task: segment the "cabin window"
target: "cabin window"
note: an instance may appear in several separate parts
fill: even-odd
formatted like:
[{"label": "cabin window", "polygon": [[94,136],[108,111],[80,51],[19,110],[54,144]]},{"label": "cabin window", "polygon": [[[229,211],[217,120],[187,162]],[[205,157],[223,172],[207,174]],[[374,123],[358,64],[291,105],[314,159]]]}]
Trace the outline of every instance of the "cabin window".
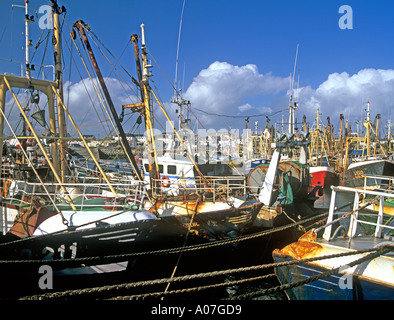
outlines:
[{"label": "cabin window", "polygon": [[170,174],[176,174],[177,170],[176,172],[176,166],[174,165],[168,165],[167,169],[167,173]]},{"label": "cabin window", "polygon": [[[145,164],[144,167],[145,167],[145,171],[148,173],[149,173],[149,164]],[[163,173],[163,165],[159,165],[159,172],[162,173]]]}]

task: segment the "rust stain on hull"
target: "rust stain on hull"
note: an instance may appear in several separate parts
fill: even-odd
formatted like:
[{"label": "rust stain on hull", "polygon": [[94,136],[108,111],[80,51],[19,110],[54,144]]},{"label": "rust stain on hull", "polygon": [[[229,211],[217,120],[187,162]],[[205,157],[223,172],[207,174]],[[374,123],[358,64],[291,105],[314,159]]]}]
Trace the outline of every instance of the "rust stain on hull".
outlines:
[{"label": "rust stain on hull", "polygon": [[298,260],[308,258],[319,256],[323,249],[323,246],[315,241],[316,239],[316,234],[311,230],[300,237],[298,241],[290,244],[280,250],[277,249],[273,252],[276,254],[286,255]]}]

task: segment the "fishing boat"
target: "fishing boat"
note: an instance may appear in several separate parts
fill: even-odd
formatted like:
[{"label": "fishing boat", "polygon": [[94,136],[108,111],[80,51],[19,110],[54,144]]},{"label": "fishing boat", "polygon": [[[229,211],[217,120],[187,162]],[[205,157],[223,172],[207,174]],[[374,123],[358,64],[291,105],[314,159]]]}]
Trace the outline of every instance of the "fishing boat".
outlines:
[{"label": "fishing boat", "polygon": [[[55,67],[58,71],[54,81],[32,78],[29,57],[27,53],[26,76],[0,75],[0,108],[1,112],[0,131],[2,135],[6,124],[12,133],[12,138],[18,142],[21,158],[19,162],[12,159],[2,167],[0,204],[2,229],[0,253],[2,273],[9,275],[8,280],[2,283],[3,293],[7,294],[7,288],[24,288],[32,282],[23,283],[28,275],[37,274],[37,263],[66,260],[70,263],[52,265],[58,276],[107,273],[124,270],[132,271],[139,264],[145,266],[145,270],[151,269],[147,263],[144,257],[129,255],[183,246],[186,240],[199,242],[237,235],[252,223],[260,207],[260,203],[243,201],[228,201],[228,197],[219,197],[210,186],[199,194],[195,192],[185,197],[166,199],[175,202],[173,206],[182,207],[183,213],[163,214],[165,207],[158,208],[159,198],[154,198],[154,187],[162,188],[160,176],[151,174],[151,178],[157,177],[159,181],[151,180],[148,189],[129,145],[97,63],[93,63],[115,123],[114,128],[120,136],[121,145],[132,168],[132,177],[112,177],[104,171],[64,103],[62,95],[62,77],[59,17],[65,10],[53,2],[54,39],[56,54]],[[66,155],[67,134],[64,124],[67,117],[94,163],[96,174],[71,174]],[[28,90],[32,96],[28,101],[38,108],[37,94],[45,96],[48,102],[50,132],[44,136],[38,135],[37,124],[31,122],[27,113],[14,91],[15,88]],[[37,164],[32,146],[22,143],[27,134],[20,136],[13,129],[5,114],[7,92],[11,93],[26,126],[31,134],[29,138],[45,160],[45,167]],[[82,22],[78,21],[74,25],[74,40],[77,32],[90,50],[90,58],[95,59],[85,33],[90,28]],[[149,265],[160,265],[165,256],[156,256],[150,260]],[[149,79],[145,77],[140,83],[143,90],[149,90]],[[29,260],[33,269],[24,266],[22,260]],[[149,97],[145,100],[148,113],[150,108]],[[146,57],[144,57],[144,77],[147,69]],[[207,190],[213,197],[213,201],[208,201]],[[46,121],[36,121],[41,125],[48,126]],[[59,118],[55,116],[55,100],[58,107],[57,114]],[[150,166],[150,173],[154,172],[155,165]],[[150,276],[147,271],[139,276]],[[28,0],[24,5],[28,12]],[[148,133],[152,129],[148,121]],[[31,21],[25,21],[27,28]],[[28,49],[29,38],[25,42]],[[82,173],[79,166],[77,173]],[[114,255],[121,255],[118,260]],[[203,180],[204,188],[207,182]],[[38,113],[43,116],[42,110]]]},{"label": "fishing boat", "polygon": [[[371,190],[389,192],[393,193],[394,176],[369,175],[364,175],[364,185],[363,190]],[[393,199],[385,198],[383,205],[383,213],[393,217],[394,214],[394,203]],[[366,210],[377,213],[379,210],[379,203],[372,203],[366,207]],[[371,197],[366,195],[367,194],[362,194],[362,203],[367,203],[371,201]],[[374,181],[374,183],[371,182]]]},{"label": "fishing boat", "polygon": [[[149,205],[149,210],[156,213],[160,216],[166,216],[170,215],[190,226],[190,231],[204,238],[208,236],[210,240],[242,234],[253,222],[262,205],[257,201],[247,199],[244,194],[240,194],[228,186],[231,181],[219,176],[219,183],[211,179],[204,174],[192,155],[188,146],[175,128],[163,106],[149,83],[152,72],[148,70],[152,67],[147,63],[147,50],[145,40],[145,26],[141,25],[142,40],[140,49],[138,43],[139,37],[135,33],[130,37],[133,44],[141,94],[140,100],[144,103],[129,107],[138,109],[144,117],[147,137],[146,154],[147,161],[143,165],[145,173],[149,173],[149,180],[150,194],[153,200]],[[183,150],[183,155],[186,161],[166,157],[162,158],[157,156],[155,137],[153,133],[152,112],[151,100],[155,99],[178,141],[179,149]],[[242,184],[236,187],[237,191],[245,188]],[[167,176],[174,172],[172,180]],[[229,181],[223,184],[220,180]]]},{"label": "fishing boat", "polygon": [[332,185],[337,185],[339,179],[338,175],[333,168],[334,167],[328,166],[310,166],[309,170],[310,170],[311,177],[310,186],[313,187],[320,185],[324,188],[328,188]]},{"label": "fishing boat", "polygon": [[333,129],[329,117],[327,118],[328,122],[326,127],[321,122],[319,109],[318,107],[315,123],[309,132],[309,139],[311,143],[309,147],[309,160],[311,179],[310,184],[311,188],[317,185],[321,185],[324,189],[328,188],[332,185],[338,185],[338,176],[334,169],[334,163],[332,159],[334,145],[333,142]]},{"label": "fishing boat", "polygon": [[[293,135],[290,139],[283,135],[282,140],[272,144],[274,151],[269,165],[267,164],[258,166],[251,171],[247,178],[247,185],[250,192],[257,195],[258,199],[263,205],[256,220],[255,224],[270,228],[290,223],[305,217],[315,214],[314,203],[318,198],[318,191],[322,188],[319,184],[310,191],[310,180],[309,167],[307,163],[309,141],[305,140],[295,140]],[[281,161],[281,156],[283,151],[289,148],[300,153],[299,160],[285,160]]]},{"label": "fishing boat", "polygon": [[[150,251],[181,246],[187,233],[187,229],[175,219],[167,218],[158,219],[157,215],[143,208],[145,202],[150,200],[143,179],[115,180],[108,176],[93,155],[90,148],[64,103],[61,94],[62,89],[61,72],[58,72],[55,81],[41,80],[33,77],[27,52],[26,76],[16,76],[8,74],[0,74],[1,144],[6,140],[3,134],[6,125],[18,147],[14,158],[1,160],[1,175],[0,222],[1,226],[0,247],[1,271],[4,277],[1,286],[1,297],[6,297],[10,291],[17,290],[20,294],[31,287],[38,290],[36,278],[38,264],[72,260],[69,264],[53,265],[54,276],[97,274],[134,270],[137,261],[145,261],[144,258],[124,256],[118,260],[112,258],[115,254],[129,255],[133,253]],[[91,155],[100,177],[71,175],[65,155],[67,136],[63,125],[66,115],[74,127],[86,149]],[[23,107],[21,102],[15,92],[15,88],[29,91],[30,96],[28,104],[38,108],[38,95],[46,96],[49,113],[49,133],[43,136],[38,134],[37,124],[31,122],[27,107]],[[16,133],[6,115],[6,95],[8,91],[11,95],[20,112],[25,130],[22,136]],[[53,0],[54,24],[54,35],[56,55],[61,58],[59,17],[64,10]],[[47,126],[42,109],[30,116],[41,126]],[[45,163],[37,162],[37,150]],[[61,69],[60,58],[56,60],[56,68]],[[55,118],[55,100],[58,107],[57,113],[60,118]],[[27,27],[31,21],[26,18],[25,22]],[[21,261],[30,261],[29,267]],[[28,0],[24,5],[28,12]],[[112,257],[102,261],[101,257]]]},{"label": "fishing boat", "polygon": [[[329,213],[326,224],[322,227],[308,231],[299,240],[273,252],[273,258],[279,265],[275,268],[275,272],[289,299],[308,300],[390,300],[394,298],[394,259],[393,244],[394,226],[391,218],[387,219],[383,211],[384,199],[393,199],[393,194],[388,192],[368,190],[338,186],[333,187]],[[353,195],[354,202],[353,211],[345,212],[337,210],[336,196],[344,191]],[[370,197],[374,197],[373,202],[379,201],[378,215],[363,211],[369,204],[360,204],[361,191]]]},{"label": "fishing boat", "polygon": [[[366,132],[365,137],[346,137],[346,149],[344,171],[341,177],[340,185],[356,188],[363,187],[364,185],[364,176],[371,175],[392,176],[394,171],[394,161],[389,158],[378,137],[378,132],[380,115],[375,116],[377,122],[376,126],[371,123],[370,114],[370,103],[368,102],[366,111],[367,115],[364,125],[366,128]],[[360,157],[354,158],[352,162],[348,163],[349,154],[354,143],[362,143],[362,152]],[[367,184],[374,183],[373,179],[368,179]],[[378,146],[381,152],[379,155],[377,152]],[[375,142],[374,148],[372,148],[372,142]]]},{"label": "fishing boat", "polygon": [[[357,188],[358,187],[363,187],[365,184],[364,176],[372,176],[376,175],[385,176],[392,176],[394,172],[394,161],[387,159],[371,159],[363,161],[354,162],[349,165],[347,169],[344,173],[343,179],[341,184],[345,186]],[[371,185],[371,186],[375,184],[375,180],[371,179],[367,179],[367,185]]]}]

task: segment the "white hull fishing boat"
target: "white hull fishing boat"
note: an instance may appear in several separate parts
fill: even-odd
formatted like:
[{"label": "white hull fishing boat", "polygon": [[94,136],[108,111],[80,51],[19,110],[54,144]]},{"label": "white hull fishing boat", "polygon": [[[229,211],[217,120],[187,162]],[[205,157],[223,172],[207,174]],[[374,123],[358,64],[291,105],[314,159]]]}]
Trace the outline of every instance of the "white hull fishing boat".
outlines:
[{"label": "white hull fishing boat", "polygon": [[[59,20],[62,10],[53,1],[55,47],[57,76],[56,81],[38,80],[31,77],[30,72],[24,77],[0,75],[0,134],[2,134],[6,123],[20,147],[21,162],[11,162],[12,170],[2,171],[0,209],[3,235],[0,240],[0,266],[5,274],[10,275],[8,284],[2,286],[2,294],[7,295],[7,290],[16,287],[20,289],[27,288],[27,275],[37,274],[37,266],[47,262],[59,274],[75,274],[132,269],[136,260],[142,260],[138,254],[185,245],[185,239],[196,235],[197,242],[237,235],[251,225],[262,204],[252,201],[239,200],[221,186],[219,198],[217,186],[202,178],[203,189],[194,188],[192,192],[183,192],[179,195],[169,197],[160,195],[162,182],[154,160],[149,166],[150,187],[148,191],[126,139],[99,68],[85,34],[90,28],[80,20],[74,24],[74,40],[77,31],[89,52],[99,81],[110,109],[127,158],[133,168],[135,179],[114,181],[103,171],[62,99],[62,75]],[[69,176],[65,151],[67,136],[64,125],[67,116],[97,168],[98,181],[87,175]],[[14,92],[14,88],[27,89],[32,93],[45,95],[48,102],[50,135],[42,137],[37,134],[36,126],[31,123],[25,109]],[[45,160],[46,168],[39,168],[23,142],[26,136],[17,136],[5,115],[7,91],[11,94],[31,134],[30,138]],[[149,115],[151,94],[147,75],[146,50],[143,42],[144,76],[138,84],[145,94],[145,115]],[[148,118],[147,130],[149,139],[152,128]],[[150,260],[155,266],[164,256],[157,256],[157,260]],[[48,146],[43,143],[43,138],[50,139]],[[169,206],[180,210],[165,211]],[[55,113],[55,100],[58,108],[56,120]],[[149,156],[155,158],[153,149]]]},{"label": "white hull fishing boat", "polygon": [[[61,126],[56,127],[55,110],[55,103],[57,99],[59,122],[65,123],[65,113],[71,122],[75,124],[63,102],[61,95],[62,87],[61,72],[57,73],[59,77],[54,81],[33,79],[28,71],[25,78],[11,75],[0,75],[0,108],[1,112],[0,133],[3,137],[4,127],[8,127],[19,146],[18,159],[11,159],[10,164],[2,163],[0,214],[1,229],[0,248],[1,267],[4,278],[1,285],[1,297],[8,297],[9,292],[17,289],[18,294],[37,286],[34,275],[38,275],[36,266],[53,262],[70,260],[68,264],[53,266],[57,274],[72,273],[79,274],[124,270],[130,261],[135,261],[134,257],[122,257],[119,261],[111,258],[98,261],[96,257],[101,257],[150,251],[160,248],[178,247],[183,243],[182,238],[186,233],[182,225],[175,221],[168,223],[142,208],[146,194],[145,183],[139,181],[115,185],[103,172],[96,160],[96,165],[101,174],[101,181],[83,183],[67,176],[67,163],[64,155],[65,133]],[[51,132],[54,139],[47,147],[42,141],[43,137],[39,137],[35,126],[31,123],[24,107],[14,92],[15,88],[28,90],[36,96],[42,94],[47,97]],[[43,168],[37,166],[25,141],[26,133],[20,137],[15,133],[6,116],[6,92],[11,94],[23,117],[24,127],[29,129],[35,148],[41,151],[47,165]],[[53,5],[55,26],[54,31],[55,40],[60,43],[59,13],[60,9],[54,1]],[[88,151],[89,148],[78,128],[74,126]],[[31,261],[28,267],[21,261]],[[172,238],[172,232],[176,229],[175,238]],[[57,50],[58,58],[62,54]],[[28,11],[28,0],[25,5]]]}]

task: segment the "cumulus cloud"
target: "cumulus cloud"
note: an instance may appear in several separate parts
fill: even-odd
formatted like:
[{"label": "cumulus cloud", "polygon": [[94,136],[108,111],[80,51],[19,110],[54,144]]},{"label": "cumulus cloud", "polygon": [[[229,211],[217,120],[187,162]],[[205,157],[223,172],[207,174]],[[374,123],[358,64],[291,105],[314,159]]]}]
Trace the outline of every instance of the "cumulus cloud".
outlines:
[{"label": "cumulus cloud", "polygon": [[298,98],[301,113],[306,114],[314,113],[318,107],[321,113],[332,118],[339,118],[340,113],[351,120],[361,120],[365,115],[364,109],[367,102],[370,101],[371,111],[371,117],[379,113],[387,119],[393,116],[394,96],[394,70],[388,69],[373,69],[369,68],[360,70],[357,74],[350,75],[346,72],[330,74],[325,82],[320,84],[317,89],[313,89],[309,86],[298,89],[295,93]]},{"label": "cumulus cloud", "polygon": [[[186,91],[184,97],[192,102],[192,107],[203,110],[209,113],[232,115],[241,115],[244,113],[251,113],[272,112],[269,107],[254,106],[250,103],[246,102],[247,99],[262,95],[269,95],[276,94],[288,88],[289,84],[289,78],[283,78],[275,76],[270,72],[262,75],[255,64],[249,64],[242,66],[235,66],[225,62],[216,61],[207,68],[200,71]],[[206,125],[213,125],[219,119],[202,114],[201,118]]]},{"label": "cumulus cloud", "polygon": [[[287,107],[289,79],[276,76],[269,72],[264,74],[260,73],[256,65],[250,64],[242,66],[237,66],[224,62],[214,62],[207,68],[202,70],[195,78],[184,94],[184,98],[191,101],[192,109],[206,129],[213,128],[218,129],[229,126],[233,128],[242,129],[244,125],[242,118],[233,119],[226,117],[213,116],[208,114],[217,114],[240,117],[259,114],[266,115],[279,111]],[[389,119],[393,120],[394,112],[394,70],[388,69],[374,69],[368,68],[351,75],[345,72],[329,74],[327,79],[315,88],[311,86],[305,86],[295,90],[294,95],[299,104],[296,116],[299,121],[305,113],[308,122],[312,123],[315,118],[317,107],[324,117],[329,116],[333,119],[338,119],[341,113],[349,120],[362,120],[365,114],[366,101],[370,101],[372,118],[379,112],[384,122]],[[64,98],[74,119],[79,126],[83,126],[83,133],[99,135],[101,139],[110,131],[111,127],[107,122],[104,126],[100,122],[108,119],[102,107],[92,83],[88,78],[75,83],[66,82],[64,86]],[[116,110],[120,113],[121,105],[139,102],[132,91],[126,86],[113,78],[104,78],[114,103]],[[13,125],[17,125],[20,120],[19,111],[12,98],[8,98],[6,106],[6,112]],[[164,101],[164,105],[171,119],[176,119],[175,107],[172,103]],[[29,92],[18,92],[18,98],[23,106],[27,105]],[[155,103],[155,115],[165,128],[165,120]],[[41,94],[39,107],[47,109],[45,96]],[[130,120],[124,127],[126,132],[133,126],[136,117]],[[281,121],[281,114],[271,118],[272,122]],[[262,120],[260,127],[264,125],[265,117],[250,120]],[[284,120],[287,121],[288,113],[284,112]],[[96,79],[94,79],[97,87],[101,91]],[[70,131],[71,136],[76,136],[75,132]],[[163,130],[156,122],[156,128]],[[30,113],[35,111],[33,106]],[[48,123],[48,111],[46,117]]]},{"label": "cumulus cloud", "polygon": [[[78,127],[79,125],[83,134],[93,134],[102,138],[112,132],[112,126],[108,120],[108,116],[104,109],[96,91],[98,90],[105,104],[107,104],[104,96],[101,91],[97,78],[93,79],[96,89],[95,88],[91,80],[87,78],[74,83],[67,81],[64,85],[64,102]],[[105,81],[118,114],[121,112],[121,105],[130,104],[138,102],[136,96],[127,86],[116,79],[107,77]],[[38,133],[43,133],[44,129],[38,125],[36,121],[31,118],[31,114],[38,110],[45,110],[45,116],[48,129],[49,127],[49,122],[47,102],[46,96],[40,92],[40,100],[38,105],[28,103],[31,94],[26,90],[17,92],[17,98],[23,107],[29,106],[30,110],[27,113],[32,124]],[[17,128],[17,134],[21,129],[21,120],[19,108],[10,94],[7,94],[6,115],[13,128]],[[73,137],[77,137],[76,131],[72,129],[72,125],[66,115],[66,124],[69,134]],[[5,126],[6,134],[10,134],[7,126]],[[125,131],[134,124],[129,123]]]},{"label": "cumulus cloud", "polygon": [[[74,119],[78,126],[84,126],[84,132],[91,134],[100,133],[101,139],[105,135],[111,132],[112,126],[108,122],[108,116],[104,109],[101,101],[97,94],[97,90],[100,93],[102,101],[107,104],[105,97],[102,93],[100,84],[98,82],[97,78],[93,79],[94,85],[88,78],[75,83],[71,83],[67,82],[64,87],[64,96],[65,102],[67,102],[70,113]],[[121,110],[120,106],[122,105],[136,103],[137,99],[127,86],[116,79],[108,77],[104,79],[114,105],[119,115]],[[112,116],[111,111],[107,112]]]}]

